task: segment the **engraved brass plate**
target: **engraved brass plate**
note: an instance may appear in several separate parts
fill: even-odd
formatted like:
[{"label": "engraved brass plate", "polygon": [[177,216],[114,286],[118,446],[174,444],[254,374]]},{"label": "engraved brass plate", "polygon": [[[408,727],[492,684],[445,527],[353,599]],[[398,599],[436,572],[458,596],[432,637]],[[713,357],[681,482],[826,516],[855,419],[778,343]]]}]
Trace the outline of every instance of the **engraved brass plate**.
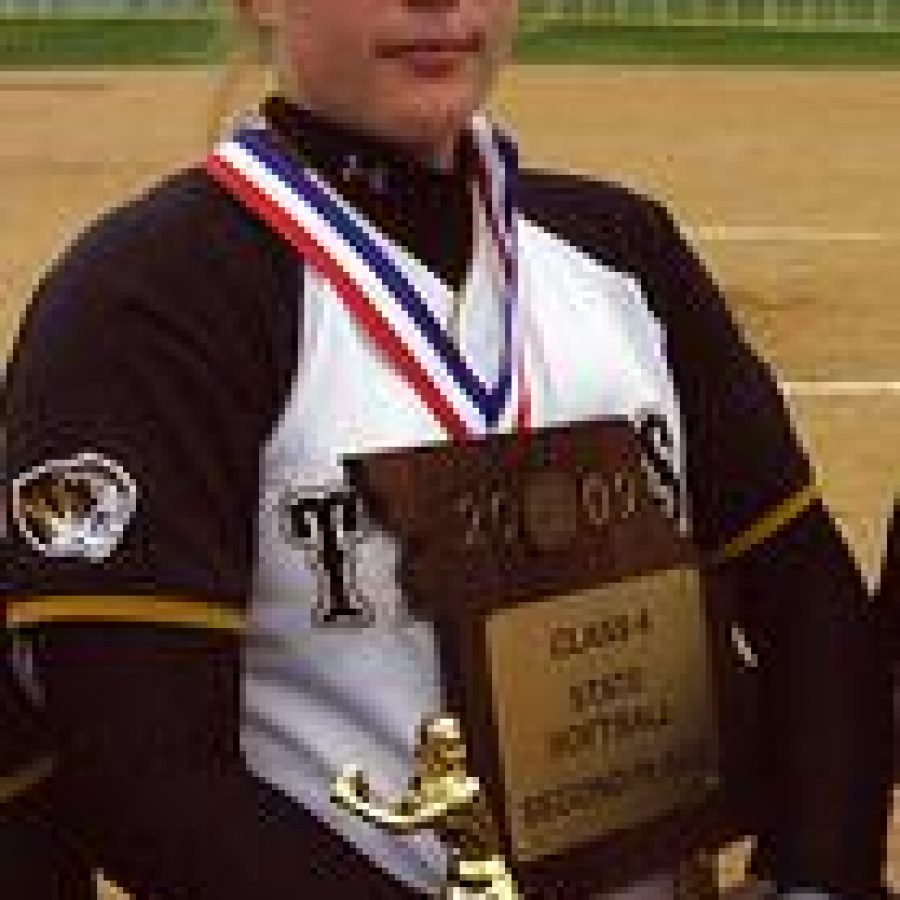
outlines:
[{"label": "engraved brass plate", "polygon": [[680,808],[702,802],[717,785],[718,742],[713,691],[713,674],[700,578],[694,568],[682,566],[656,573],[495,611],[486,622],[486,640],[499,744],[501,774],[514,859],[524,864],[654,820]]}]

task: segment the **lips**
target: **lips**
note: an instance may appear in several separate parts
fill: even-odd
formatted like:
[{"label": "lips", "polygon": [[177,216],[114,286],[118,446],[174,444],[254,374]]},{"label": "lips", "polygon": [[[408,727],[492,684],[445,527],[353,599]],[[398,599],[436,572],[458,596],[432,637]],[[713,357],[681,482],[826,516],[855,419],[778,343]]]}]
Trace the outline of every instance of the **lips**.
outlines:
[{"label": "lips", "polygon": [[402,61],[419,74],[428,75],[439,75],[454,69],[466,58],[480,52],[483,40],[477,35],[459,38],[426,38],[392,43],[384,46],[380,52],[383,57]]}]

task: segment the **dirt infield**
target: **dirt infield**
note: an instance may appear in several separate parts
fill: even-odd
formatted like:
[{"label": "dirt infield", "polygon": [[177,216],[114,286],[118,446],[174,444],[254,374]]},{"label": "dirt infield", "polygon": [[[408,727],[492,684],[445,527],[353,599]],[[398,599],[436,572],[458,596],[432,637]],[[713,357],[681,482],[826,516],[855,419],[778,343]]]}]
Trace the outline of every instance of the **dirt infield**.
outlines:
[{"label": "dirt infield", "polygon": [[[868,572],[876,571],[890,497],[900,490],[900,169],[895,162],[900,141],[900,72],[609,69],[572,67],[512,69],[498,92],[497,107],[519,129],[527,162],[590,173],[625,182],[666,202],[687,229],[730,296],[736,312],[756,344],[791,386],[791,404],[818,465],[825,494]],[[0,74],[0,119],[5,125],[0,146],[0,359],[10,345],[15,325],[39,271],[89,216],[174,167],[196,158],[206,144],[220,74],[195,70]],[[251,78],[237,95],[251,97],[257,90]]]}]

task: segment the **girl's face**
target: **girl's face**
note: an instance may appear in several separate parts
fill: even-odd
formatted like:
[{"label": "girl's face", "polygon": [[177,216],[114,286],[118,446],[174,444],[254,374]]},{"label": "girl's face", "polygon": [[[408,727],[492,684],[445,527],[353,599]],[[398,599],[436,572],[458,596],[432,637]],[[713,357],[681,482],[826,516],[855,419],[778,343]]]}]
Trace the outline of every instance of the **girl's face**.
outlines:
[{"label": "girl's face", "polygon": [[244,0],[257,23],[270,31],[272,49],[283,92],[290,98],[335,120],[392,140],[439,162],[446,162],[461,129],[484,99],[510,44],[515,26],[517,0]]}]

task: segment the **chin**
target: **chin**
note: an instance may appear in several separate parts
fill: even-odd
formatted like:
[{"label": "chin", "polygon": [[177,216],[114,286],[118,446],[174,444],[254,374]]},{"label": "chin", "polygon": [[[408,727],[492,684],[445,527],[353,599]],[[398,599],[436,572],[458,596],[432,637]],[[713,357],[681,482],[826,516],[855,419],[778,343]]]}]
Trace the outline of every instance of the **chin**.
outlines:
[{"label": "chin", "polygon": [[407,109],[399,111],[396,119],[399,131],[407,135],[410,142],[425,145],[438,145],[447,141],[449,137],[459,134],[466,128],[479,104],[467,93],[463,96],[450,99],[445,96],[436,96],[428,91],[423,91],[417,104]]}]

